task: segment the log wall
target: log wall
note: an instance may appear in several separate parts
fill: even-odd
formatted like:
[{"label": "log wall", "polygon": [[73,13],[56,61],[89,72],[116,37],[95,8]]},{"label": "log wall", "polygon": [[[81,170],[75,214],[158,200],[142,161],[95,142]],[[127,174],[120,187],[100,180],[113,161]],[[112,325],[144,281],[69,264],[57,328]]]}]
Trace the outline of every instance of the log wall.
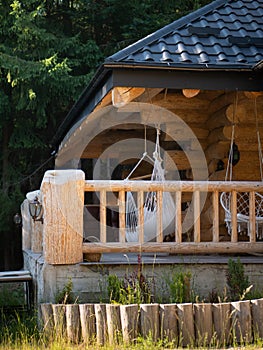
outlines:
[{"label": "log wall", "polygon": [[138,336],[148,339],[152,339],[153,343],[163,340],[171,342],[175,346],[191,347],[196,346],[228,346],[234,344],[249,344],[262,336],[263,330],[262,315],[263,299],[248,301],[241,301],[211,304],[212,303],[160,304],[123,305],[109,304],[82,304],[78,305],[46,304],[40,304],[40,311],[43,329],[47,336],[54,336],[58,334],[71,342],[103,345],[108,344],[114,345],[123,343],[127,344],[135,342]]}]

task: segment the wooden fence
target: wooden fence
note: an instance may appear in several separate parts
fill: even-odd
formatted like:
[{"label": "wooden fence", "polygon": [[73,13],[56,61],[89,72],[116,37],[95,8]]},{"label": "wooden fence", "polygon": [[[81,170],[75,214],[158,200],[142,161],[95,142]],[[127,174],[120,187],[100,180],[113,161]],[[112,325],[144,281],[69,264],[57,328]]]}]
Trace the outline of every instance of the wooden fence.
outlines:
[{"label": "wooden fence", "polygon": [[263,337],[263,299],[256,300],[220,303],[205,303],[163,304],[120,305],[112,304],[40,304],[43,328],[47,336],[61,337],[75,343],[81,342],[102,344],[133,343],[140,336],[146,339],[150,337],[154,343],[160,340],[173,342],[174,346],[207,346],[212,345],[221,346],[230,345],[234,343],[244,344],[251,343],[255,340]]}]

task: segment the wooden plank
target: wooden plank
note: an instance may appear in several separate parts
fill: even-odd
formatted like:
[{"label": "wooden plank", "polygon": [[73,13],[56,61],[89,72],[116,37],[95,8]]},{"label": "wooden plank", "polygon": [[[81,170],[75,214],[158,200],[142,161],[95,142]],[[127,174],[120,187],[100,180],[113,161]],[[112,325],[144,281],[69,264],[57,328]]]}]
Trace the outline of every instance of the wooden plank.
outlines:
[{"label": "wooden plank", "polygon": [[231,226],[232,230],[231,235],[231,242],[236,242],[238,241],[237,224],[237,191],[233,190],[231,193],[231,206],[230,204],[231,210]]},{"label": "wooden plank", "polygon": [[120,309],[120,305],[111,304],[107,304],[106,307],[106,313],[107,325],[109,340],[109,344],[111,345],[118,344],[121,338],[120,339],[121,331],[121,326]]},{"label": "wooden plank", "polygon": [[263,246],[262,242],[257,242],[253,243],[247,242],[229,242],[226,241],[222,242],[201,242],[197,243],[193,242],[184,242],[180,243],[172,242],[164,242],[160,243],[152,242],[147,242],[143,244],[137,243],[117,243],[113,242],[105,243],[83,243],[83,253],[123,253],[154,252],[158,252],[176,254],[203,254],[204,252],[207,254],[215,254],[219,253],[226,254],[226,253],[233,254],[244,254],[263,253]]},{"label": "wooden plank", "polygon": [[119,242],[124,243],[126,240],[126,222],[125,213],[126,209],[125,200],[125,192],[126,191],[122,190],[120,191],[119,192]]},{"label": "wooden plank", "polygon": [[138,304],[131,304],[129,305],[120,305],[120,310],[121,322],[123,338],[124,343],[127,344],[134,342],[137,338],[138,332]]},{"label": "wooden plank", "polygon": [[212,304],[212,309],[213,323],[216,341],[217,341],[219,346],[224,346],[229,343],[230,339],[231,319],[231,303],[216,303]]},{"label": "wooden plank", "polygon": [[233,326],[233,340],[234,342],[246,344],[251,343],[252,339],[252,319],[251,315],[250,302],[249,300],[247,300],[243,301],[231,302],[232,328]]},{"label": "wooden plank", "polygon": [[140,323],[142,336],[145,338],[151,337],[152,341],[155,342],[160,338],[160,334],[159,313],[159,304],[140,304],[140,318],[141,322]]},{"label": "wooden plank", "polygon": [[139,191],[138,194],[137,204],[138,210],[138,216],[139,234],[139,243],[143,243],[144,241],[144,193],[143,191]]},{"label": "wooden plank", "polygon": [[58,339],[61,338],[62,339],[66,337],[66,312],[65,305],[63,304],[52,304],[53,315],[54,321],[54,332],[58,338]]},{"label": "wooden plank", "polygon": [[251,310],[253,322],[253,329],[254,339],[256,339],[263,338],[263,298],[259,298],[261,299],[251,300]]},{"label": "wooden plank", "polygon": [[200,191],[195,191],[193,196],[194,210],[194,242],[196,243],[200,242],[200,204]]},{"label": "wooden plank", "polygon": [[249,230],[250,238],[249,236],[250,242],[256,242],[256,227],[255,208],[255,192],[253,191],[252,190],[249,194]]},{"label": "wooden plank", "polygon": [[212,304],[210,303],[194,303],[193,305],[194,313],[195,327],[196,341],[196,345],[199,347],[203,346],[207,347],[210,343],[212,338],[213,332],[212,311]]},{"label": "wooden plank", "polygon": [[212,195],[213,196],[212,201],[213,199],[213,242],[219,242],[219,191],[214,191]]},{"label": "wooden plank", "polygon": [[182,197],[182,193],[181,191],[177,191],[175,194],[175,240],[177,243],[181,243],[182,241],[182,214],[181,207]]},{"label": "wooden plank", "polygon": [[95,315],[94,304],[80,304],[79,307],[82,336],[84,343],[88,344],[92,343],[95,339],[96,335],[96,323]]},{"label": "wooden plank", "polygon": [[97,339],[97,343],[99,346],[103,346],[106,342],[108,337],[107,327],[106,312],[106,304],[100,303],[102,304],[94,304],[94,308],[96,320],[96,329]]},{"label": "wooden plank", "polygon": [[54,322],[52,304],[50,303],[41,303],[40,306],[41,313],[41,317],[42,325],[44,333],[47,337],[54,335]]},{"label": "wooden plank", "polygon": [[100,193],[100,240],[102,243],[106,243],[107,238],[106,235],[107,230],[106,217],[106,190],[101,190]]},{"label": "wooden plank", "polygon": [[194,319],[192,303],[186,303],[182,304],[177,304],[178,325],[179,339],[179,346],[188,347],[193,346],[195,339]]},{"label": "wooden plank", "polygon": [[179,335],[178,333],[177,312],[177,305],[175,304],[160,304],[160,321],[161,339],[167,340],[172,343],[176,346]]},{"label": "wooden plank", "polygon": [[80,321],[79,308],[78,304],[67,304],[66,307],[66,327],[68,340],[73,343],[78,344],[80,340]]},{"label": "wooden plank", "polygon": [[163,209],[162,211],[163,205],[163,192],[161,191],[157,191],[157,208],[156,212],[157,216],[157,227],[156,236],[157,234],[156,241],[159,243],[163,242],[163,219],[162,214],[163,216]]}]

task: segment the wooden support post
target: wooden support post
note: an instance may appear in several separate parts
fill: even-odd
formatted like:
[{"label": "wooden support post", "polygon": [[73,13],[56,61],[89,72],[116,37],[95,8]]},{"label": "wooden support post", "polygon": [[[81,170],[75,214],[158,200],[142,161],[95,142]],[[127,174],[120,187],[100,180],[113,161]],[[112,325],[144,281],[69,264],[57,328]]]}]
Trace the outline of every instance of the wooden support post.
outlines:
[{"label": "wooden support post", "polygon": [[200,191],[196,191],[193,193],[194,211],[194,242],[196,243],[200,242]]},{"label": "wooden support post", "polygon": [[176,347],[178,344],[178,334],[177,313],[177,305],[175,304],[160,304],[160,323],[161,339],[166,339],[170,342],[172,342]]},{"label": "wooden support post", "polygon": [[212,308],[213,322],[216,339],[220,346],[225,346],[229,343],[230,339],[231,319],[231,304],[229,303],[214,303],[216,304],[212,304]]},{"label": "wooden support post", "polygon": [[195,339],[194,320],[192,303],[185,303],[181,304],[177,304],[178,325],[179,327],[179,346],[188,347],[193,347]]},{"label": "wooden support post", "polygon": [[121,338],[121,328],[120,309],[120,305],[111,304],[107,304],[106,307],[107,321],[107,325],[109,340],[109,344],[112,345],[117,344],[120,342]]},{"label": "wooden support post", "polygon": [[163,220],[162,216],[163,212],[163,192],[161,191],[157,191],[157,228],[156,236],[157,234],[156,241],[159,243],[163,242]]},{"label": "wooden support post", "polygon": [[107,231],[106,212],[106,190],[102,190],[101,192],[100,190],[100,240],[102,243],[106,243],[107,239],[106,235]]},{"label": "wooden support post", "polygon": [[97,340],[97,344],[100,345],[100,346],[105,344],[107,340],[107,329],[106,310],[106,304],[95,304],[94,306],[96,321],[96,328]]},{"label": "wooden support post", "polygon": [[177,243],[181,243],[182,241],[182,214],[181,207],[182,197],[182,193],[181,191],[177,191],[175,194],[175,234],[175,240]]},{"label": "wooden support post", "polygon": [[251,301],[251,308],[253,323],[253,329],[254,339],[256,339],[263,338],[263,298],[260,299],[252,300]]},{"label": "wooden support post", "polygon": [[256,242],[256,229],[255,210],[255,192],[253,191],[252,190],[249,194],[249,230],[250,242]]},{"label": "wooden support post", "polygon": [[125,192],[126,191],[123,190],[119,191],[119,241],[122,243],[124,243],[126,239],[126,229],[125,210]]},{"label": "wooden support post", "polygon": [[213,332],[212,311],[212,304],[210,303],[197,303],[193,305],[194,309],[195,328],[196,340],[196,345],[201,346],[209,346],[212,338]]},{"label": "wooden support post", "polygon": [[237,193],[234,189],[231,193],[231,223],[232,229],[231,238],[231,242],[236,242],[238,241],[237,224]]},{"label": "wooden support post", "polygon": [[66,307],[66,327],[68,340],[73,343],[78,344],[80,340],[80,322],[79,305],[77,304],[68,304],[64,307]]},{"label": "wooden support post", "polygon": [[75,264],[83,261],[82,247],[83,239],[83,218],[84,194],[85,174],[80,170],[55,170],[46,172],[41,185],[42,201],[44,214],[43,229],[43,251],[45,262],[49,264]]},{"label": "wooden support post", "polygon": [[246,301],[231,302],[232,315],[232,319],[233,337],[234,341],[238,343],[250,343],[252,340],[252,320],[250,306],[250,301],[246,300]]},{"label": "wooden support post", "polygon": [[151,337],[153,342],[157,342],[160,336],[159,314],[159,304],[141,304],[140,306],[141,328],[142,335],[144,338]]},{"label": "wooden support post", "polygon": [[135,341],[137,337],[138,331],[138,305],[136,304],[132,304],[128,305],[120,305],[121,324],[122,328],[123,339],[124,343],[128,344]]},{"label": "wooden support post", "polygon": [[94,304],[80,304],[79,306],[80,318],[82,334],[82,337],[85,343],[89,344],[93,342],[95,340],[96,336],[96,320],[95,315]]},{"label": "wooden support post", "polygon": [[138,217],[139,235],[139,243],[144,243],[144,193],[143,191],[139,191],[138,194],[138,199],[137,203],[138,211]]},{"label": "wooden support post", "polygon": [[219,242],[219,193],[218,191],[214,191],[213,194],[213,242]]}]

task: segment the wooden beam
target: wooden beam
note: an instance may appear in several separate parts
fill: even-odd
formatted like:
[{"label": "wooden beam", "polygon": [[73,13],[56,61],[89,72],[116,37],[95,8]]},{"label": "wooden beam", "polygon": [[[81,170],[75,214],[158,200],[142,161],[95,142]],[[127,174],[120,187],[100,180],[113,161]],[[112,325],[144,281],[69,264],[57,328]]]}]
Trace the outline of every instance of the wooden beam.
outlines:
[{"label": "wooden beam", "polygon": [[124,106],[135,99],[136,98],[143,94],[145,92],[145,88],[124,87],[114,87],[112,91],[112,103],[115,107],[119,108]]},{"label": "wooden beam", "polygon": [[145,252],[181,254],[204,254],[204,252],[207,254],[236,254],[263,253],[263,246],[262,242],[251,243],[249,242],[210,242],[201,242],[197,243],[193,242],[185,242],[181,243],[171,242],[161,242],[163,243],[148,242],[143,244],[137,243],[105,243],[97,242],[99,243],[83,243],[83,253],[132,253]]},{"label": "wooden beam", "polygon": [[196,96],[200,93],[200,89],[183,89],[182,91],[184,96],[188,98],[192,98]]},{"label": "wooden beam", "polygon": [[253,181],[252,182],[246,181],[242,182],[238,181],[170,181],[161,182],[157,181],[134,181],[112,180],[86,180],[84,190],[93,192],[103,190],[109,190],[109,189],[113,192],[122,190],[129,191],[138,191],[142,190],[146,192],[156,191],[160,190],[166,192],[177,192],[175,191],[190,192],[198,191],[205,192],[212,192],[217,190],[221,192],[228,192],[234,190],[238,192],[249,192],[254,190],[258,192],[263,192],[263,184],[260,180],[259,182]]}]

